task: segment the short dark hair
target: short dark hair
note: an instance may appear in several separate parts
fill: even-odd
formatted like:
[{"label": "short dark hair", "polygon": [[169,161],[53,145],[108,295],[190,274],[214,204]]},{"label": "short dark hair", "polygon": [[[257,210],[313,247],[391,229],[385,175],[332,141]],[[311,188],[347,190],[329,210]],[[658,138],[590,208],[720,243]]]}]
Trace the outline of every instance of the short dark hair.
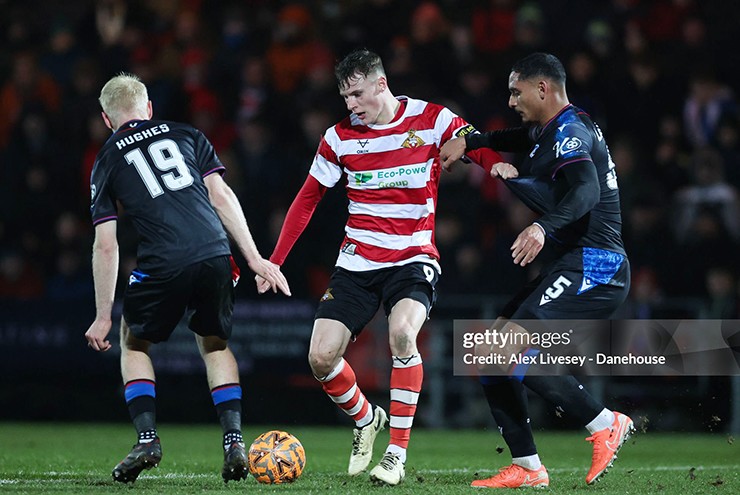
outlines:
[{"label": "short dark hair", "polygon": [[548,78],[565,88],[566,79],[566,75],[564,67],[561,61],[554,55],[547,53],[538,52],[529,55],[516,62],[512,67],[511,72],[519,73],[519,78],[525,80],[540,76]]},{"label": "short dark hair", "polygon": [[366,77],[372,73],[377,73],[381,75],[385,75],[384,68],[380,56],[369,50],[364,48],[353,51],[343,58],[335,67],[335,75],[340,87],[346,86],[349,80],[359,75]]}]

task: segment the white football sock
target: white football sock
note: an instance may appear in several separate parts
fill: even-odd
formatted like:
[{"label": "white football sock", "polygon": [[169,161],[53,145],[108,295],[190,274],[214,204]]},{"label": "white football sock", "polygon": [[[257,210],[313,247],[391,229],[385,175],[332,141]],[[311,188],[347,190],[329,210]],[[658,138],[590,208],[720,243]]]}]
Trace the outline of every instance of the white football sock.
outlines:
[{"label": "white football sock", "polygon": [[405,464],[406,460],[406,449],[394,444],[389,444],[386,450],[385,451],[390,453],[395,454],[400,458],[401,462]]},{"label": "white football sock", "polygon": [[611,428],[614,422],[615,417],[613,412],[605,407],[591,422],[586,425],[586,429],[592,434],[596,432],[607,428]]},{"label": "white football sock", "polygon": [[538,454],[527,456],[522,457],[512,458],[512,464],[514,464],[530,470],[535,470],[539,469],[542,465],[541,461]]}]

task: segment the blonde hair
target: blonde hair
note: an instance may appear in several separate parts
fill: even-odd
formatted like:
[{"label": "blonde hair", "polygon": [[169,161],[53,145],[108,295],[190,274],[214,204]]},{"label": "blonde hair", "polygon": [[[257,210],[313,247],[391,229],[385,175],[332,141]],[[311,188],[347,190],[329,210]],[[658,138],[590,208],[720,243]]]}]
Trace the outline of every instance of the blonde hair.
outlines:
[{"label": "blonde hair", "polygon": [[144,118],[148,118],[148,95],[147,88],[136,75],[122,72],[108,81],[101,90],[99,101],[103,110],[108,116],[116,128],[126,120],[139,117]]}]

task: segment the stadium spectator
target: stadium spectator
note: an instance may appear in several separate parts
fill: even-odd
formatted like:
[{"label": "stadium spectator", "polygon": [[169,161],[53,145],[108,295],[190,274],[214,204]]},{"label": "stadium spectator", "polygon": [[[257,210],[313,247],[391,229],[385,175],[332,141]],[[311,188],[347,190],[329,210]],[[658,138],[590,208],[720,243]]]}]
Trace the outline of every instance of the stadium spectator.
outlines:
[{"label": "stadium spectator", "polygon": [[738,316],[738,289],[734,275],[734,271],[730,267],[720,266],[716,266],[709,269],[706,274],[706,283],[707,295],[700,313],[702,319],[732,320]]},{"label": "stadium spectator", "polygon": [[[453,136],[475,131],[472,126],[443,106],[392,94],[380,56],[361,48],[347,55],[335,68],[340,92],[351,115],[328,129],[322,138],[307,178],[288,211],[276,246],[270,259],[281,266],[303,232],[326,190],[339,182],[346,172],[349,217],[335,270],[316,312],[308,359],[313,373],[331,399],[355,421],[354,438],[348,471],[352,476],[362,473],[371,461],[373,444],[379,431],[384,429],[388,416],[381,406],[373,407],[358,387],[354,370],[343,357],[348,346],[383,305],[387,317],[392,364],[390,379],[390,442],[381,460],[370,472],[370,479],[378,483],[397,485],[404,479],[407,446],[423,379],[422,359],[417,347],[417,337],[435,300],[435,286],[439,277],[439,255],[434,243],[434,224],[439,176],[438,148]],[[472,152],[472,160],[489,166],[500,158],[492,151]],[[261,292],[268,288],[264,281],[257,277]]]},{"label": "stadium spectator", "polygon": [[[584,111],[570,104],[566,91],[566,74],[562,63],[552,54],[534,53],[514,63],[509,78],[509,106],[520,115],[525,126],[478,134],[470,134],[448,141],[440,151],[442,166],[449,167],[465,153],[482,148],[529,153],[519,167],[503,162],[494,164],[490,175],[502,178],[515,195],[541,216],[532,224],[523,229],[510,247],[514,264],[527,267],[547,246],[546,259],[538,277],[526,285],[501,312],[502,319],[527,319],[610,318],[625,299],[629,290],[630,268],[621,237],[621,218],[616,170],[601,130]],[[518,364],[507,371],[510,376],[481,376],[481,382],[492,413],[511,452],[512,464],[490,478],[473,481],[472,486],[495,488],[544,487],[549,486],[549,476],[537,453],[527,411],[526,386],[580,421],[592,435],[586,439],[593,444],[592,465],[586,477],[587,484],[592,484],[601,477],[612,463],[619,449],[634,429],[632,420],[626,415],[609,410],[589,394],[573,376],[540,376],[527,374],[528,364]],[[524,355],[537,356],[537,348],[522,349]]]},{"label": "stadium spectator", "polygon": [[312,60],[317,54],[326,50],[326,46],[314,37],[314,20],[312,14],[306,6],[296,3],[288,3],[278,13],[274,28],[272,41],[265,54],[271,73],[273,85],[277,93],[284,96],[289,94],[297,89],[309,72]]},{"label": "stadium spectator", "polygon": [[58,111],[60,106],[61,91],[58,83],[53,79],[38,66],[36,55],[30,51],[21,51],[14,57],[11,78],[0,89],[0,148],[7,146],[14,128],[30,108],[38,108],[52,115]]},{"label": "stadium spectator", "polygon": [[690,92],[684,103],[683,114],[685,130],[687,137],[693,146],[698,147],[713,146],[717,144],[718,138],[717,132],[721,121],[725,118],[738,116],[738,105],[730,88],[717,79],[712,72],[704,70],[694,74],[690,82]]},{"label": "stadium spectator", "polygon": [[33,300],[38,298],[44,293],[45,287],[45,281],[37,266],[32,263],[23,253],[19,248],[6,248],[0,255],[0,297],[6,299],[20,301]]},{"label": "stadium spectator", "polygon": [[677,192],[674,197],[674,218],[671,224],[674,229],[676,238],[679,243],[691,242],[692,228],[695,224],[697,216],[702,212],[711,211],[715,214],[720,222],[720,227],[725,235],[734,241],[740,241],[740,196],[735,188],[726,182],[724,175],[725,168],[722,155],[715,149],[707,148],[698,149],[693,155],[691,161],[691,169],[693,176],[693,183]]},{"label": "stadium spectator", "polygon": [[123,303],[121,326],[121,369],[127,406],[139,440],[126,457],[113,470],[113,479],[123,483],[134,482],[142,470],[158,465],[162,452],[156,428],[155,375],[149,352],[151,345],[167,340],[186,311],[207,371],[208,383],[223,431],[224,461],[222,476],[225,482],[246,478],[248,469],[241,429],[241,392],[237,363],[227,344],[231,331],[231,319],[238,272],[231,257],[227,232],[235,241],[252,270],[265,278],[266,287],[290,295],[288,285],[278,267],[260,256],[253,241],[237,198],[220,176],[225,170],[210,143],[201,132],[188,125],[170,121],[152,120],[152,105],[144,85],[135,75],[120,74],[103,85],[100,96],[103,121],[114,133],[98,154],[91,176],[91,209],[95,233],[92,262],[95,288],[96,318],[85,334],[89,347],[97,351],[107,351],[112,347],[107,338],[110,331],[119,257],[117,234],[118,202],[131,218],[141,239],[136,269],[131,272]]}]

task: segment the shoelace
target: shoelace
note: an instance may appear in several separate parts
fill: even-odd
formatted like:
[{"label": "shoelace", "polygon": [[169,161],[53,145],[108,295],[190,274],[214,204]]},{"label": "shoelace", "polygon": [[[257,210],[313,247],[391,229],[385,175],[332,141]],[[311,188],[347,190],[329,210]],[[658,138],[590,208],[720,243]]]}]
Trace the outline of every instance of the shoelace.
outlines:
[{"label": "shoelace", "polygon": [[499,476],[506,477],[512,477],[516,472],[518,467],[521,467],[513,464],[510,465],[499,469]]},{"label": "shoelace", "polygon": [[385,469],[391,471],[394,469],[396,464],[400,462],[400,458],[397,454],[386,453],[382,458],[379,464]]},{"label": "shoelace", "polygon": [[594,447],[593,454],[593,460],[600,456],[602,449],[603,451],[605,438],[610,435],[610,430],[606,429],[595,433],[591,436],[586,438],[586,440],[592,443]]},{"label": "shoelace", "polygon": [[353,454],[356,454],[360,452],[360,443],[361,439],[362,431],[361,429],[355,429],[353,433],[354,433],[354,438],[352,444],[352,450]]}]

